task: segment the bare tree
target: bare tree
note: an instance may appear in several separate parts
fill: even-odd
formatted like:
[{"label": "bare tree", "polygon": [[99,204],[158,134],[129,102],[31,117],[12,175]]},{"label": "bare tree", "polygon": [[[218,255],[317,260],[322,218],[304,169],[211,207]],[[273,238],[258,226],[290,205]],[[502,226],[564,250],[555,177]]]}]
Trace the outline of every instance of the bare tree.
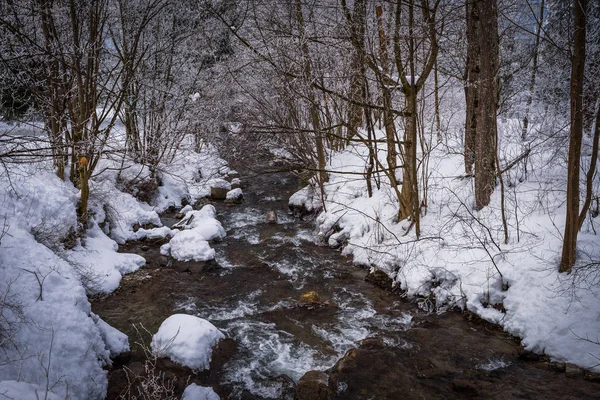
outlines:
[{"label": "bare tree", "polygon": [[570,103],[571,107],[570,118],[570,134],[568,164],[567,196],[566,219],[561,260],[559,270],[561,272],[570,272],[576,260],[577,236],[581,225],[579,211],[580,197],[580,178],[581,148],[583,133],[583,96],[584,70],[586,58],[586,16],[587,0],[575,0],[574,8],[573,43],[573,51],[571,61]]}]

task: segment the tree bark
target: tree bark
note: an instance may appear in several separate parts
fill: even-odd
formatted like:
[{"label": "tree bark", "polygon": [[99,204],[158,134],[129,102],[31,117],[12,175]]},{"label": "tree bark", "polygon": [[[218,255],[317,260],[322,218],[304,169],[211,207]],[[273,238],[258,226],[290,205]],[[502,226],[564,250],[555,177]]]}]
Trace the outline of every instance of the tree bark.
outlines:
[{"label": "tree bark", "polygon": [[536,28],[536,34],[533,52],[533,61],[531,77],[529,86],[528,95],[526,102],[525,114],[523,119],[522,128],[521,138],[524,142],[526,140],[527,136],[529,121],[529,114],[531,105],[533,101],[533,94],[535,87],[536,78],[538,66],[538,59],[539,47],[541,32],[544,16],[544,8],[545,4],[544,0],[541,0],[540,9],[540,14],[537,27]]},{"label": "tree bark", "polygon": [[580,162],[583,131],[583,92],[584,72],[586,53],[586,16],[587,0],[574,0],[574,17],[573,50],[571,62],[570,109],[570,137],[568,161],[567,200],[566,219],[561,260],[559,268],[559,272],[570,272],[576,260],[576,247],[579,228]]},{"label": "tree bark", "polygon": [[466,34],[468,43],[467,48],[465,93],[466,103],[466,112],[464,150],[465,173],[468,175],[473,175],[473,165],[475,161],[475,142],[477,125],[478,103],[478,92],[480,51],[479,40],[479,0],[466,0]]},{"label": "tree bark", "polygon": [[387,47],[387,40],[384,28],[382,13],[383,15],[382,7],[378,5],[376,8],[376,14],[378,26],[379,40],[379,48],[381,67],[383,75],[380,80],[380,85],[382,93],[384,126],[386,135],[387,155],[387,162],[389,170],[388,175],[392,186],[395,190],[398,186],[396,174],[398,153],[396,139],[396,130],[393,113],[391,112],[392,108],[392,97],[390,89],[386,85],[385,80],[389,75],[389,57]]},{"label": "tree bark", "polygon": [[354,100],[350,105],[348,111],[348,124],[347,133],[348,139],[352,139],[356,135],[357,129],[361,127],[363,122],[363,112],[361,103],[365,103],[364,99],[365,71],[364,49],[365,35],[366,5],[366,0],[356,0],[354,4],[353,17],[350,17],[344,1],[343,4],[348,22],[354,49],[354,53],[351,68],[352,74],[350,83],[349,94],[350,99]]},{"label": "tree bark", "polygon": [[480,69],[478,92],[478,110],[476,123],[475,150],[475,208],[479,210],[488,205],[495,187],[496,173],[496,158],[497,122],[496,116],[498,92],[497,76],[499,67],[499,46],[497,5],[496,0],[479,0],[479,25]]},{"label": "tree bark", "polygon": [[600,99],[598,99],[596,103],[595,114],[595,124],[593,128],[593,139],[591,159],[589,169],[586,175],[586,194],[584,203],[579,216],[579,222],[578,231],[581,230],[591,203],[593,191],[593,180],[596,170],[599,146],[600,132]]}]

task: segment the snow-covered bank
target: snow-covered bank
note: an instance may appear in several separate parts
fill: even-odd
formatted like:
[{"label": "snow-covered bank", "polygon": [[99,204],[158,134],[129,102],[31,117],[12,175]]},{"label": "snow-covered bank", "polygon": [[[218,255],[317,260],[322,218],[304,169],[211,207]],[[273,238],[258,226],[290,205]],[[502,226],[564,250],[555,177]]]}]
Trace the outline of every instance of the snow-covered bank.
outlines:
[{"label": "snow-covered bank", "polygon": [[187,150],[180,152],[174,162],[161,171],[163,184],[150,205],[135,198],[129,191],[148,174],[147,169],[128,160],[121,162],[105,159],[100,162],[97,175],[90,181],[89,227],[82,239],[74,233],[78,230],[76,211],[79,192],[69,181],[62,181],[56,175],[50,162],[7,165],[0,173],[0,395],[11,398],[102,399],[106,394],[107,374],[103,367],[111,363],[110,358],[129,348],[127,337],[92,313],[87,295],[109,293],[118,287],[123,275],[133,272],[144,266],[144,258],[134,254],[117,253],[119,243],[144,237],[163,237],[180,233],[161,226],[158,213],[171,206],[180,206],[183,198],[192,201],[209,193],[210,181],[227,173],[225,163],[212,148],[201,155]]},{"label": "snow-covered bank", "polygon": [[[504,244],[500,200],[500,186],[496,188],[490,205],[479,212],[474,210],[473,178],[465,178],[460,141],[449,139],[447,143],[433,147],[429,160],[427,196],[421,224],[421,237],[419,241],[407,221],[395,222],[398,204],[394,192],[383,174],[373,181],[374,195],[368,198],[366,182],[362,176],[366,170],[368,151],[364,145],[351,146],[331,156],[327,169],[338,173],[330,173],[325,188],[325,203],[327,212],[321,212],[316,219],[318,235],[332,247],[343,246],[342,254],[352,254],[355,263],[383,270],[411,297],[415,298],[423,308],[433,311],[455,306],[466,308],[487,320],[500,324],[508,332],[520,337],[526,349],[547,354],[555,359],[599,371],[598,362],[600,347],[597,343],[600,330],[600,303],[597,298],[600,288],[589,275],[587,281],[577,269],[572,275],[559,274],[558,269],[564,224],[564,189],[566,185],[566,165],[555,162],[556,145],[530,144],[536,149],[529,158],[529,175],[524,179],[523,171],[512,170],[504,174],[506,189],[506,210],[510,236],[508,244]],[[595,235],[588,219],[579,237],[580,261],[577,268],[581,268],[592,260],[600,260],[600,238]],[[515,128],[519,121],[509,121],[501,124],[501,162],[505,165],[519,153],[522,145]],[[304,205],[309,210],[320,207],[319,191],[305,188],[290,198],[290,206]],[[379,160],[386,160],[385,152],[380,149]]]}]

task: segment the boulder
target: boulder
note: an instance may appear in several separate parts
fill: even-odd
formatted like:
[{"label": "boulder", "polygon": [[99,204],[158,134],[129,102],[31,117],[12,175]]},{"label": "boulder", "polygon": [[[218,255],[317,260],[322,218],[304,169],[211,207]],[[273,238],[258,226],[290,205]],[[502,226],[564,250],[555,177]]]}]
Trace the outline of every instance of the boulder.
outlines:
[{"label": "boulder", "polygon": [[333,398],[334,391],[329,386],[329,376],[323,371],[309,371],[300,378],[296,387],[296,400],[328,400]]},{"label": "boulder", "polygon": [[231,184],[223,179],[216,179],[211,185],[211,198],[221,200],[226,200],[227,194],[231,189]]},{"label": "boulder", "polygon": [[238,188],[237,188],[227,192],[225,201],[226,203],[239,204],[243,201],[244,196],[243,195],[242,189]]},{"label": "boulder", "polygon": [[393,280],[384,272],[375,268],[373,272],[369,272],[365,278],[364,277],[365,281],[372,283],[377,286],[388,291],[393,291],[394,289],[393,284]]},{"label": "boulder", "polygon": [[266,218],[266,222],[269,224],[277,224],[278,220],[277,213],[274,211],[269,211],[267,214]]}]

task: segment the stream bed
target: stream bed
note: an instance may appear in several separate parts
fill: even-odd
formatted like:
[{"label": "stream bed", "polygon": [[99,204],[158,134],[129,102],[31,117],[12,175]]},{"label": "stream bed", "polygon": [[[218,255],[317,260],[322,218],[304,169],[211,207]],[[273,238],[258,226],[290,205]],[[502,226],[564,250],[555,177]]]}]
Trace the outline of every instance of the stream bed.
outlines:
[{"label": "stream bed", "polygon": [[[147,353],[143,350],[164,319],[175,313],[186,313],[206,319],[215,325],[230,339],[215,349],[210,371],[195,373],[166,360],[155,362],[152,372],[175,382],[174,389],[179,395],[190,382],[212,387],[224,399],[294,399],[296,382],[309,370],[327,370],[332,398],[346,399],[463,398],[600,398],[600,384],[596,376],[564,364],[551,362],[544,357],[523,351],[518,341],[494,326],[456,311],[437,314],[425,313],[412,303],[364,280],[368,271],[355,266],[337,251],[316,244],[313,235],[313,222],[297,220],[288,212],[287,199],[299,187],[296,179],[287,172],[242,176],[245,200],[240,206],[214,202],[227,236],[222,242],[210,245],[216,249],[216,261],[207,263],[177,263],[160,255],[159,248],[164,241],[129,242],[120,251],[138,253],[146,258],[148,264],[136,273],[126,276],[114,294],[92,301],[92,310],[107,322],[128,335],[132,351],[116,358],[109,374],[108,398],[133,398],[135,376],[148,375]],[[322,305],[311,307],[298,306],[300,295],[310,291],[317,292]],[[277,211],[278,224],[266,224],[266,213]],[[163,224],[170,225],[176,221],[173,215],[164,215]]]}]

